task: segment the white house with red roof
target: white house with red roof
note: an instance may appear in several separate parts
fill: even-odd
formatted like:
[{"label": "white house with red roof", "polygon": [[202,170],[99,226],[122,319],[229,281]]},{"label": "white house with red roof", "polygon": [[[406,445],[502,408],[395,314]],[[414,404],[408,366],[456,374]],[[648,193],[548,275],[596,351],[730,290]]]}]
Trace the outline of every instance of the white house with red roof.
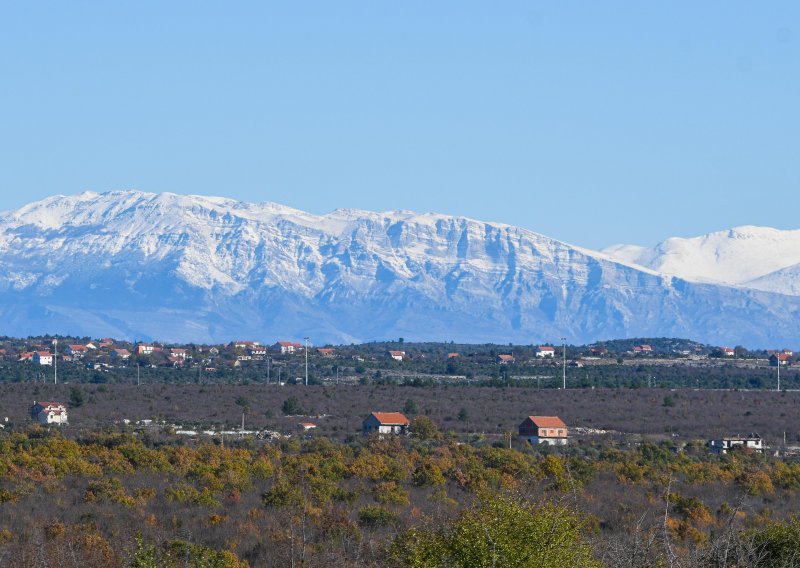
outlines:
[{"label": "white house with red roof", "polygon": [[543,345],[538,348],[536,352],[536,357],[543,358],[553,358],[555,355],[555,348],[552,346]]},{"label": "white house with red roof", "polygon": [[123,348],[118,348],[111,351],[111,356],[118,359],[125,360],[130,359],[131,353],[127,349]]},{"label": "white house with red roof", "polygon": [[45,366],[53,365],[53,354],[47,351],[35,351],[32,358],[33,363]]},{"label": "white house with red roof", "polygon": [[273,349],[277,351],[281,354],[292,354],[299,350],[303,348],[302,344],[294,342],[286,341],[278,341],[273,345]]},{"label": "white house with red roof", "polygon": [[401,362],[405,359],[406,353],[405,351],[391,350],[387,351],[387,356],[392,359],[396,361],[401,361]]},{"label": "white house with red roof", "polygon": [[182,348],[170,348],[169,353],[170,353],[169,357],[176,357],[180,358],[184,360],[187,358],[187,350]]},{"label": "white house with red roof", "polygon": [[723,347],[722,350],[725,356],[732,357],[734,356],[735,352],[733,348],[727,347]]},{"label": "white house with red roof", "polygon": [[534,444],[566,445],[568,438],[568,430],[566,425],[559,417],[553,416],[527,416],[519,426],[519,436],[526,438],[529,443]]},{"label": "white house with red roof", "polygon": [[776,367],[779,366],[786,366],[790,365],[792,356],[788,354],[782,353],[775,353],[770,356],[769,360],[769,364]]},{"label": "white house with red roof", "polygon": [[73,359],[80,358],[87,354],[89,350],[88,346],[80,344],[73,345],[68,345],[65,350],[65,354],[70,355]]},{"label": "white house with red roof", "polygon": [[373,412],[362,422],[362,429],[364,434],[370,434],[376,432],[379,434],[403,434],[407,433],[410,423],[409,419],[399,412]]},{"label": "white house with red roof", "polygon": [[68,416],[66,407],[63,403],[54,402],[34,401],[29,413],[33,419],[42,424],[54,424],[63,425],[68,423]]},{"label": "white house with red roof", "polygon": [[503,364],[512,364],[516,361],[515,360],[514,356],[510,354],[499,354],[496,359],[498,363]]},{"label": "white house with red roof", "polygon": [[150,355],[154,352],[161,351],[161,348],[153,344],[141,343],[136,345],[135,352],[138,355]]}]

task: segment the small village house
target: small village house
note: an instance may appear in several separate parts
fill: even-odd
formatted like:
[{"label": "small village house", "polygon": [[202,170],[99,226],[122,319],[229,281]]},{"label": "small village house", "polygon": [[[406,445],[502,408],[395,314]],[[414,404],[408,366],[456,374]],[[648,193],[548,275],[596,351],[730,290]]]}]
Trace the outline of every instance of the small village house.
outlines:
[{"label": "small village house", "polygon": [[74,345],[68,345],[66,349],[65,348],[65,353],[75,359],[81,358],[86,355],[89,351],[88,346],[79,344]]},{"label": "small village house", "polygon": [[406,416],[399,412],[373,412],[362,422],[362,429],[364,434],[369,434],[376,432],[379,434],[403,434],[407,433],[410,422]]},{"label": "small village house", "polygon": [[764,452],[765,446],[761,437],[757,433],[752,433],[747,436],[735,436],[709,440],[707,445],[711,452],[717,454],[725,454],[734,449],[742,449],[760,453]]},{"label": "small village house", "polygon": [[559,417],[553,416],[527,416],[519,426],[519,436],[526,438],[529,443],[534,444],[562,445],[566,445],[568,440],[568,430],[566,425]]},{"label": "small village house", "polygon": [[33,419],[42,424],[54,424],[63,425],[68,423],[68,416],[66,407],[63,403],[53,402],[34,401],[29,413]]},{"label": "small village house", "polygon": [[774,353],[769,357],[769,362],[770,366],[776,367],[781,366],[786,366],[790,365],[791,359],[791,355],[783,353]]},{"label": "small village house", "polygon": [[170,357],[177,357],[186,360],[187,356],[187,350],[183,348],[170,348],[169,353],[170,353]]},{"label": "small village house", "polygon": [[404,351],[391,350],[387,352],[387,356],[392,359],[396,361],[403,361],[406,355],[405,351]]},{"label": "small village house", "polygon": [[734,349],[729,347],[723,347],[722,350],[725,356],[729,357],[733,357],[735,353]]},{"label": "small village house", "polygon": [[319,348],[318,347],[317,352],[321,357],[329,358],[334,357],[335,353],[334,349],[332,348]]},{"label": "small village house", "polygon": [[286,341],[278,341],[273,345],[273,349],[281,354],[293,354],[299,350],[303,348],[302,344],[294,342]]},{"label": "small village house", "polygon": [[138,355],[151,355],[153,352],[162,350],[160,348],[152,344],[141,343],[136,345],[135,352]]},{"label": "small village house", "polygon": [[497,363],[502,364],[512,364],[516,361],[515,360],[514,356],[510,354],[499,354],[496,359]]},{"label": "small village house", "polygon": [[536,352],[536,357],[543,358],[553,358],[555,355],[555,348],[552,346],[539,346]]},{"label": "small village house", "polygon": [[250,347],[246,350],[249,355],[253,358],[257,360],[262,360],[266,356],[268,351],[267,347],[259,345],[255,345]]},{"label": "small village house", "polygon": [[298,425],[299,430],[308,431],[317,428],[317,424],[310,422],[302,422],[298,423]]},{"label": "small village house", "polygon": [[35,351],[33,355],[32,359],[35,364],[43,365],[43,366],[47,365],[48,366],[53,364],[53,356],[50,352],[46,351]]},{"label": "small village house", "polygon": [[233,341],[231,345],[235,349],[247,349],[259,346],[261,342],[257,341]]},{"label": "small village house", "polygon": [[122,348],[118,348],[111,351],[111,356],[117,359],[123,360],[124,361],[130,359],[131,353],[126,349]]}]

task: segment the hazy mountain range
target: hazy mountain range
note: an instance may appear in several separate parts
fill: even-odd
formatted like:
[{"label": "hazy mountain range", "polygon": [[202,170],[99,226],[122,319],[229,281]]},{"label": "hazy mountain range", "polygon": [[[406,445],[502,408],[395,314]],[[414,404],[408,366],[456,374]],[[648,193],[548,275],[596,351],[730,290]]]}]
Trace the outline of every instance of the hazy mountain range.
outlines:
[{"label": "hazy mountain range", "polygon": [[599,252],[573,246],[521,228],[437,214],[337,210],[321,217],[272,203],[252,204],[223,198],[121,191],[52,197],[0,215],[0,334],[22,336],[46,333],[67,333],[149,340],[219,342],[235,339],[298,339],[308,334],[314,344],[403,337],[409,340],[540,343],[565,337],[572,343],[638,336],[682,336],[720,345],[779,346],[796,344],[800,307],[800,232],[747,226],[691,239],[670,239],[651,249],[623,244]]}]

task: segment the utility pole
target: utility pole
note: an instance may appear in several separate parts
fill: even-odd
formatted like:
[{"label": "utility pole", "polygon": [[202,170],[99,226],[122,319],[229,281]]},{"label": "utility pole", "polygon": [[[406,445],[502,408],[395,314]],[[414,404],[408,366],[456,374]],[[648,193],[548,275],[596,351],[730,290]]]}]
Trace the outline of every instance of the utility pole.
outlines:
[{"label": "utility pole", "polygon": [[307,387],[308,383],[308,355],[309,341],[309,337],[304,337],[305,343],[305,384]]},{"label": "utility pole", "polygon": [[58,377],[57,372],[57,338],[54,338],[53,341],[54,352],[53,356],[54,372],[54,384],[58,384],[57,381]]},{"label": "utility pole", "polygon": [[781,361],[780,357],[776,355],[777,359],[777,391],[780,391],[780,373]]},{"label": "utility pole", "polygon": [[562,367],[563,377],[563,389],[566,390],[566,338],[562,336],[562,349],[563,363]]},{"label": "utility pole", "polygon": [[140,386],[140,365],[137,361],[137,387]]},{"label": "utility pole", "polygon": [[270,380],[270,371],[271,357],[269,356],[267,356],[267,384],[269,384]]}]

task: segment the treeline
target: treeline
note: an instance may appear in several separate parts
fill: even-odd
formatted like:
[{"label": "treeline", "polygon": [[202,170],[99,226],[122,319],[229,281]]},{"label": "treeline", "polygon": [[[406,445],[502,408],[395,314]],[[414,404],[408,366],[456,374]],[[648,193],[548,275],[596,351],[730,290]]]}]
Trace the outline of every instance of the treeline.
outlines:
[{"label": "treeline", "polygon": [[792,519],[800,482],[800,463],[740,453],[710,457],[699,442],[677,453],[671,445],[645,442],[630,448],[594,443],[556,450],[546,447],[508,449],[502,440],[494,444],[458,442],[444,438],[429,419],[420,416],[412,438],[367,438],[340,444],[325,438],[264,443],[246,439],[186,446],[178,439],[109,431],[86,433],[68,440],[58,430],[30,427],[22,431],[0,433],[0,565],[145,567],[154,566],[588,566],[795,566],[800,555],[800,526]]}]

